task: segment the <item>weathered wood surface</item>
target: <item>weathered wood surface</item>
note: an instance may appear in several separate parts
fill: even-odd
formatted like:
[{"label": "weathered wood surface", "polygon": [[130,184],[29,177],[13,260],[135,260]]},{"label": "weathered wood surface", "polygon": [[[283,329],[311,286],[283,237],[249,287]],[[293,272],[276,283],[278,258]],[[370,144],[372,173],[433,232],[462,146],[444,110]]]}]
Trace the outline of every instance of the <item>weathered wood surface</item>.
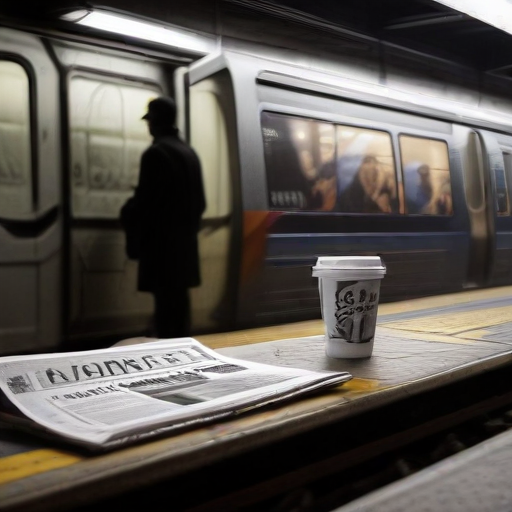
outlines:
[{"label": "weathered wood surface", "polygon": [[[303,322],[284,326],[197,337],[200,341],[228,355],[260,362],[319,370],[348,370],[355,378],[350,382],[319,394],[210,425],[187,432],[101,455],[87,455],[72,449],[62,449],[29,437],[13,440],[6,431],[0,433],[0,492],[0,510],[41,511],[56,510],[85,503],[93,497],[99,499],[169,478],[230,456],[247,452],[274,441],[346,418],[427,389],[432,389],[445,383],[512,362],[512,337],[508,338],[512,288],[508,287],[398,303],[381,305],[373,355],[369,358],[358,360],[336,360],[327,358],[324,352],[323,326],[321,321]],[[126,344],[144,340],[126,340]]]}]

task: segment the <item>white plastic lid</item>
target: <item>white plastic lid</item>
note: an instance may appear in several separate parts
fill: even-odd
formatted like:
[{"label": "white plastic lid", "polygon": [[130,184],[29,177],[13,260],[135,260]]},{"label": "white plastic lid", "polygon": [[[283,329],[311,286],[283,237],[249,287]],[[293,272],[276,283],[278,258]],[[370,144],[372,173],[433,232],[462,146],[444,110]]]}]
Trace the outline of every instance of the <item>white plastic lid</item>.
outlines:
[{"label": "white plastic lid", "polygon": [[380,279],[384,277],[386,269],[379,256],[325,256],[318,257],[316,265],[312,269],[312,273],[313,277],[322,277],[344,279],[348,280],[353,279]]}]

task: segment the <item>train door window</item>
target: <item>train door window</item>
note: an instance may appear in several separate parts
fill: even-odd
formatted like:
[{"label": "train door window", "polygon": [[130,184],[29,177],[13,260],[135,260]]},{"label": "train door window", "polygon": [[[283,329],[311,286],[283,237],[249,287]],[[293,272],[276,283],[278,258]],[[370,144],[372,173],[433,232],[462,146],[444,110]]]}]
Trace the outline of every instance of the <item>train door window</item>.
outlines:
[{"label": "train door window", "polygon": [[72,223],[70,240],[71,248],[69,288],[70,296],[68,327],[71,336],[76,337],[140,331],[144,329],[152,311],[152,296],[137,291],[137,264],[126,258],[124,234],[119,223],[120,208],[132,194],[138,180],[141,153],[150,145],[151,140],[146,123],[141,118],[147,110],[148,102],[160,94],[157,89],[135,81],[125,82],[120,79],[78,75],[71,76],[69,86],[70,166],[70,183]]},{"label": "train door window", "polygon": [[30,102],[29,79],[25,70],[20,64],[10,61],[0,61],[0,205],[0,216],[7,218],[17,218],[31,212],[33,208],[31,144]]},{"label": "train door window", "polygon": [[452,215],[452,200],[448,150],[446,142],[442,141],[405,135],[401,135],[399,139],[403,174],[404,192],[406,212],[410,214],[443,215]]},{"label": "train door window", "polygon": [[146,123],[140,120],[149,101],[157,96],[158,92],[151,88],[113,83],[78,76],[72,78],[70,89],[71,166],[72,211],[75,218],[94,218],[117,219],[122,205],[133,192],[133,188],[137,185],[141,153],[151,142]]},{"label": "train door window", "polygon": [[333,170],[335,146],[335,128],[332,124],[311,119],[268,112],[262,112],[261,117],[268,185],[269,203],[271,209],[283,210],[333,210],[336,199],[335,174]]},{"label": "train door window", "polygon": [[512,154],[503,152],[504,167],[500,166],[494,166],[495,181],[496,203],[497,214],[500,216],[510,216],[510,204],[509,200],[508,187],[507,185],[512,172]]},{"label": "train door window", "polygon": [[385,132],[349,126],[337,126],[336,135],[336,150],[337,156],[335,170],[337,178],[337,203],[335,209],[339,211],[359,213],[390,213],[398,211],[398,206],[395,164],[392,147],[391,136]]}]

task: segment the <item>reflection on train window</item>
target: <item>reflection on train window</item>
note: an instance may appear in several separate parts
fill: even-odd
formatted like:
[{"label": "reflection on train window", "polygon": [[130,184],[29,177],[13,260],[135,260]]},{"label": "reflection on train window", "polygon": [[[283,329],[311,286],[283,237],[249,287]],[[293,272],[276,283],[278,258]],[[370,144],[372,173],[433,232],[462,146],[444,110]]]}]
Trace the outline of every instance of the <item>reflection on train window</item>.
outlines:
[{"label": "reflection on train window", "polygon": [[395,166],[391,138],[388,133],[374,130],[364,129],[348,126],[338,126],[336,131],[337,149],[337,156],[335,170],[337,177],[337,201],[336,210],[345,212],[364,213],[387,213],[398,212],[399,208],[397,193]]},{"label": "reflection on train window", "polygon": [[298,210],[335,211],[362,213],[386,213],[398,211],[397,191],[394,160],[390,135],[384,132],[332,124],[303,118],[267,112],[262,112],[262,127],[270,209]]},{"label": "reflection on train window", "polygon": [[269,204],[271,209],[300,210],[333,210],[336,198],[336,186],[329,170],[332,166],[334,154],[335,128],[332,124],[319,122],[314,120],[266,112],[262,112],[261,119],[268,184]]},{"label": "reflection on train window", "polygon": [[145,86],[133,86],[80,77],[72,77],[70,91],[71,164],[72,210],[74,218],[118,218],[120,208],[131,194],[137,183],[141,154],[151,141],[146,124],[141,118],[147,108],[148,102],[160,93]]},{"label": "reflection on train window", "polygon": [[0,216],[14,219],[33,210],[32,195],[30,116],[29,83],[27,74],[22,66],[14,62],[8,61],[0,61]]},{"label": "reflection on train window", "polygon": [[413,214],[438,215],[449,215],[453,214],[448,151],[446,143],[442,141],[410,136],[401,135],[399,139],[402,165],[406,213]]},{"label": "reflection on train window", "polygon": [[501,216],[506,216],[510,215],[510,207],[507,182],[509,182],[507,178],[511,176],[512,168],[512,155],[508,153],[503,153],[504,167],[497,165],[494,166],[495,182],[496,204],[497,214]]}]

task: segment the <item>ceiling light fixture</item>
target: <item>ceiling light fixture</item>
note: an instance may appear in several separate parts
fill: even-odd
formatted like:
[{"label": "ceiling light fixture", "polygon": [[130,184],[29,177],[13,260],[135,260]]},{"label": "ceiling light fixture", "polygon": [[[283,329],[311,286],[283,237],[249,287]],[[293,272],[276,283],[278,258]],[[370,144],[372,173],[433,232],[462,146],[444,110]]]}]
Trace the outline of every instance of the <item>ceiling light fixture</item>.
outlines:
[{"label": "ceiling light fixture", "polygon": [[481,0],[436,0],[437,2],[491,25],[508,33],[512,34],[512,6],[510,0],[492,0],[492,2],[484,2]]},{"label": "ceiling light fixture", "polygon": [[122,15],[105,11],[89,10],[80,10],[67,13],[61,16],[61,20],[72,22],[79,25],[131,37],[180,49],[203,54],[211,53],[215,48],[215,40],[214,36],[202,35],[179,28],[160,25],[132,18],[126,15]]}]

